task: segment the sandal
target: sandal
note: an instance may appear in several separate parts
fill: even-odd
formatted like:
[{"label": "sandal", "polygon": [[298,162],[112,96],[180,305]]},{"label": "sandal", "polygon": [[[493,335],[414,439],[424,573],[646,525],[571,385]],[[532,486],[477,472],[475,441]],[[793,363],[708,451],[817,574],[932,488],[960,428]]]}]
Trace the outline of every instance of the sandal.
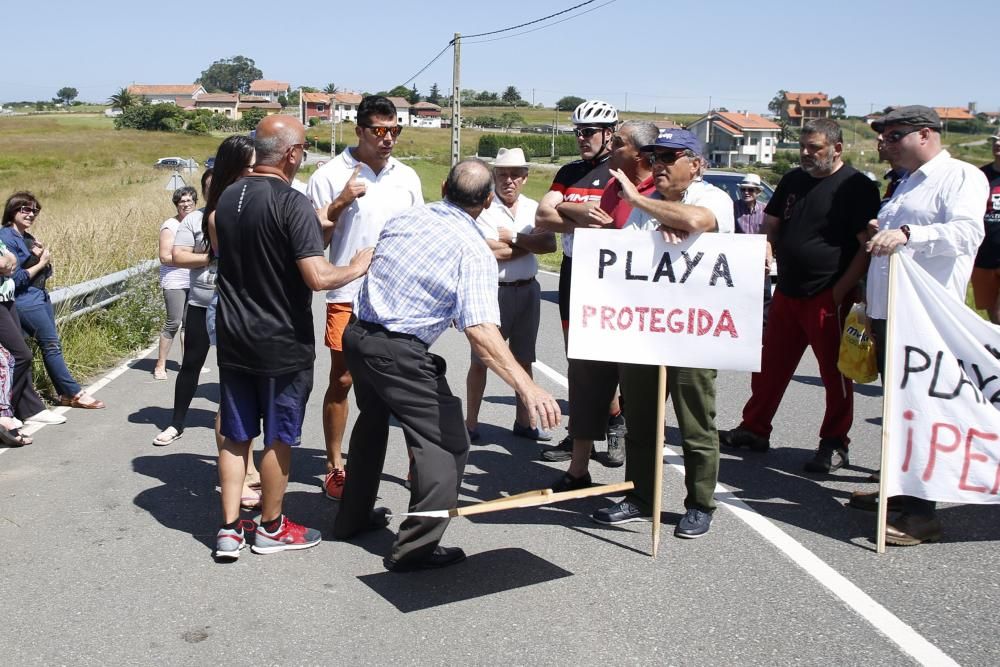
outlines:
[{"label": "sandal", "polygon": [[182,432],[178,431],[175,427],[169,426],[157,436],[152,441],[155,446],[166,446],[176,441],[182,436]]},{"label": "sandal", "polygon": [[255,471],[254,473],[246,473],[244,484],[248,487],[252,489],[259,489],[261,486],[261,480],[259,471]]},{"label": "sandal", "polygon": [[10,447],[15,448],[22,447],[33,443],[33,439],[27,436],[21,434],[17,428],[9,429],[0,426],[0,442]]},{"label": "sandal", "polygon": [[106,407],[104,402],[89,395],[82,391],[73,397],[60,396],[59,401],[60,405],[70,407],[86,409],[102,409]]},{"label": "sandal", "polygon": [[261,494],[248,487],[245,487],[241,498],[240,507],[245,510],[255,510],[261,508]]},{"label": "sandal", "polygon": [[167,380],[167,373],[165,369],[155,368],[153,374],[155,380]]}]

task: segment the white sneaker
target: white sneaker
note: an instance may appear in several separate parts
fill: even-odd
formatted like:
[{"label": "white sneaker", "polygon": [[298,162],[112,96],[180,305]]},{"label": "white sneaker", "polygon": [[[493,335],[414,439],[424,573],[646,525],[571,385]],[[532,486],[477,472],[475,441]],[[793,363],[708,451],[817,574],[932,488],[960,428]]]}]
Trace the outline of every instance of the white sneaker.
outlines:
[{"label": "white sneaker", "polygon": [[48,409],[44,409],[38,413],[24,420],[29,423],[34,423],[52,425],[64,424],[68,419],[62,414],[60,414]]}]

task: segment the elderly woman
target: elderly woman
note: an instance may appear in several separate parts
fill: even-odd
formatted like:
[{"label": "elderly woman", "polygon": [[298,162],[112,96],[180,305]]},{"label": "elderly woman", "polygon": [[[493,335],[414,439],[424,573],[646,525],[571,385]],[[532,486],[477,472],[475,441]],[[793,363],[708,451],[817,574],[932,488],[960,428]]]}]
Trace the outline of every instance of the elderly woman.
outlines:
[{"label": "elderly woman", "polygon": [[53,308],[45,287],[47,279],[52,275],[51,252],[46,246],[37,241],[30,231],[42,209],[38,201],[30,192],[17,192],[9,197],[4,207],[0,240],[15,257],[18,264],[12,273],[16,309],[9,303],[2,303],[0,310],[0,345],[8,349],[15,357],[12,400],[15,413],[26,421],[38,421],[46,423],[63,423],[66,417],[46,410],[31,385],[31,352],[24,343],[22,335],[34,338],[39,345],[46,370],[58,394],[61,405],[92,409],[105,408],[104,403],[85,393],[70,373],[62,354],[61,342],[56,328]]},{"label": "elderly woman", "polygon": [[175,236],[180,225],[187,216],[195,210],[198,199],[197,191],[192,186],[185,186],[174,191],[172,200],[177,212],[176,216],[167,220],[161,225],[159,235],[160,283],[163,293],[166,310],[166,320],[159,339],[158,357],[153,373],[155,380],[167,380],[166,360],[175,337],[183,324],[189,291],[189,269],[175,265],[173,255]]}]

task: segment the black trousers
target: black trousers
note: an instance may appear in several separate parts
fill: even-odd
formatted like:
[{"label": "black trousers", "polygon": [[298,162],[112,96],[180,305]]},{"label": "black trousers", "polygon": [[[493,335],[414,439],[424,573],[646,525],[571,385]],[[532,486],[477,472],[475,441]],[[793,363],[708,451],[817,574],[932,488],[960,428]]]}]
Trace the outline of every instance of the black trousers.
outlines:
[{"label": "black trousers", "polygon": [[171,424],[179,432],[183,432],[187,413],[197,388],[201,371],[207,357],[210,346],[206,323],[207,308],[189,304],[186,310],[184,352],[180,371],[176,377],[173,414]]},{"label": "black trousers", "polygon": [[[335,538],[348,538],[365,530],[369,525],[369,515],[375,504],[386,452],[390,415],[400,424],[412,458],[410,512],[455,508],[469,447],[461,400],[453,396],[445,378],[446,364],[442,358],[428,352],[426,345],[414,337],[391,333],[377,325],[355,320],[347,328],[343,337],[345,359],[352,376],[359,415],[351,433],[346,483],[334,527]],[[395,562],[417,561],[429,556],[439,542],[450,520],[408,516],[401,525],[390,556]]]},{"label": "black trousers", "polygon": [[15,418],[23,419],[32,416],[46,408],[33,386],[32,373],[32,352],[26,343],[14,302],[9,302],[0,302],[0,344],[14,356],[15,364],[12,380],[11,403]]}]

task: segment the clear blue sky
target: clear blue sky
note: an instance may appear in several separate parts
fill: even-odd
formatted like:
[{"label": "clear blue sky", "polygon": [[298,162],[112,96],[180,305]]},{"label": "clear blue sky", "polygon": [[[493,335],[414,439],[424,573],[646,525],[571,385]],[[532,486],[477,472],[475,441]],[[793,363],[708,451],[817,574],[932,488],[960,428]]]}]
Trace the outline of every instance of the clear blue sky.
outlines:
[{"label": "clear blue sky", "polygon": [[[462,44],[462,87],[499,91],[514,84],[526,99],[548,104],[565,95],[600,98],[624,108],[660,112],[700,112],[712,106],[763,112],[776,90],[820,91],[845,97],[851,115],[894,104],[921,103],[933,106],[964,106],[975,100],[980,111],[1000,111],[1000,73],[993,58],[1000,13],[997,0],[891,3],[846,0],[837,3],[685,2],[646,0],[599,0],[572,13],[594,10],[553,26],[504,40]],[[582,0],[426,3],[416,2],[315,2],[157,3],[133,0],[51,1],[7,2],[3,12],[4,38],[0,69],[0,101],[50,99],[62,85],[78,88],[81,101],[104,101],[117,88],[132,83],[191,83],[215,60],[240,54],[254,59],[266,78],[319,87],[333,81],[340,88],[374,92],[404,82],[444,47],[456,31],[468,35],[520,24],[569,7]],[[424,95],[435,81],[444,93],[451,87],[452,61],[450,50],[414,82]]]}]

